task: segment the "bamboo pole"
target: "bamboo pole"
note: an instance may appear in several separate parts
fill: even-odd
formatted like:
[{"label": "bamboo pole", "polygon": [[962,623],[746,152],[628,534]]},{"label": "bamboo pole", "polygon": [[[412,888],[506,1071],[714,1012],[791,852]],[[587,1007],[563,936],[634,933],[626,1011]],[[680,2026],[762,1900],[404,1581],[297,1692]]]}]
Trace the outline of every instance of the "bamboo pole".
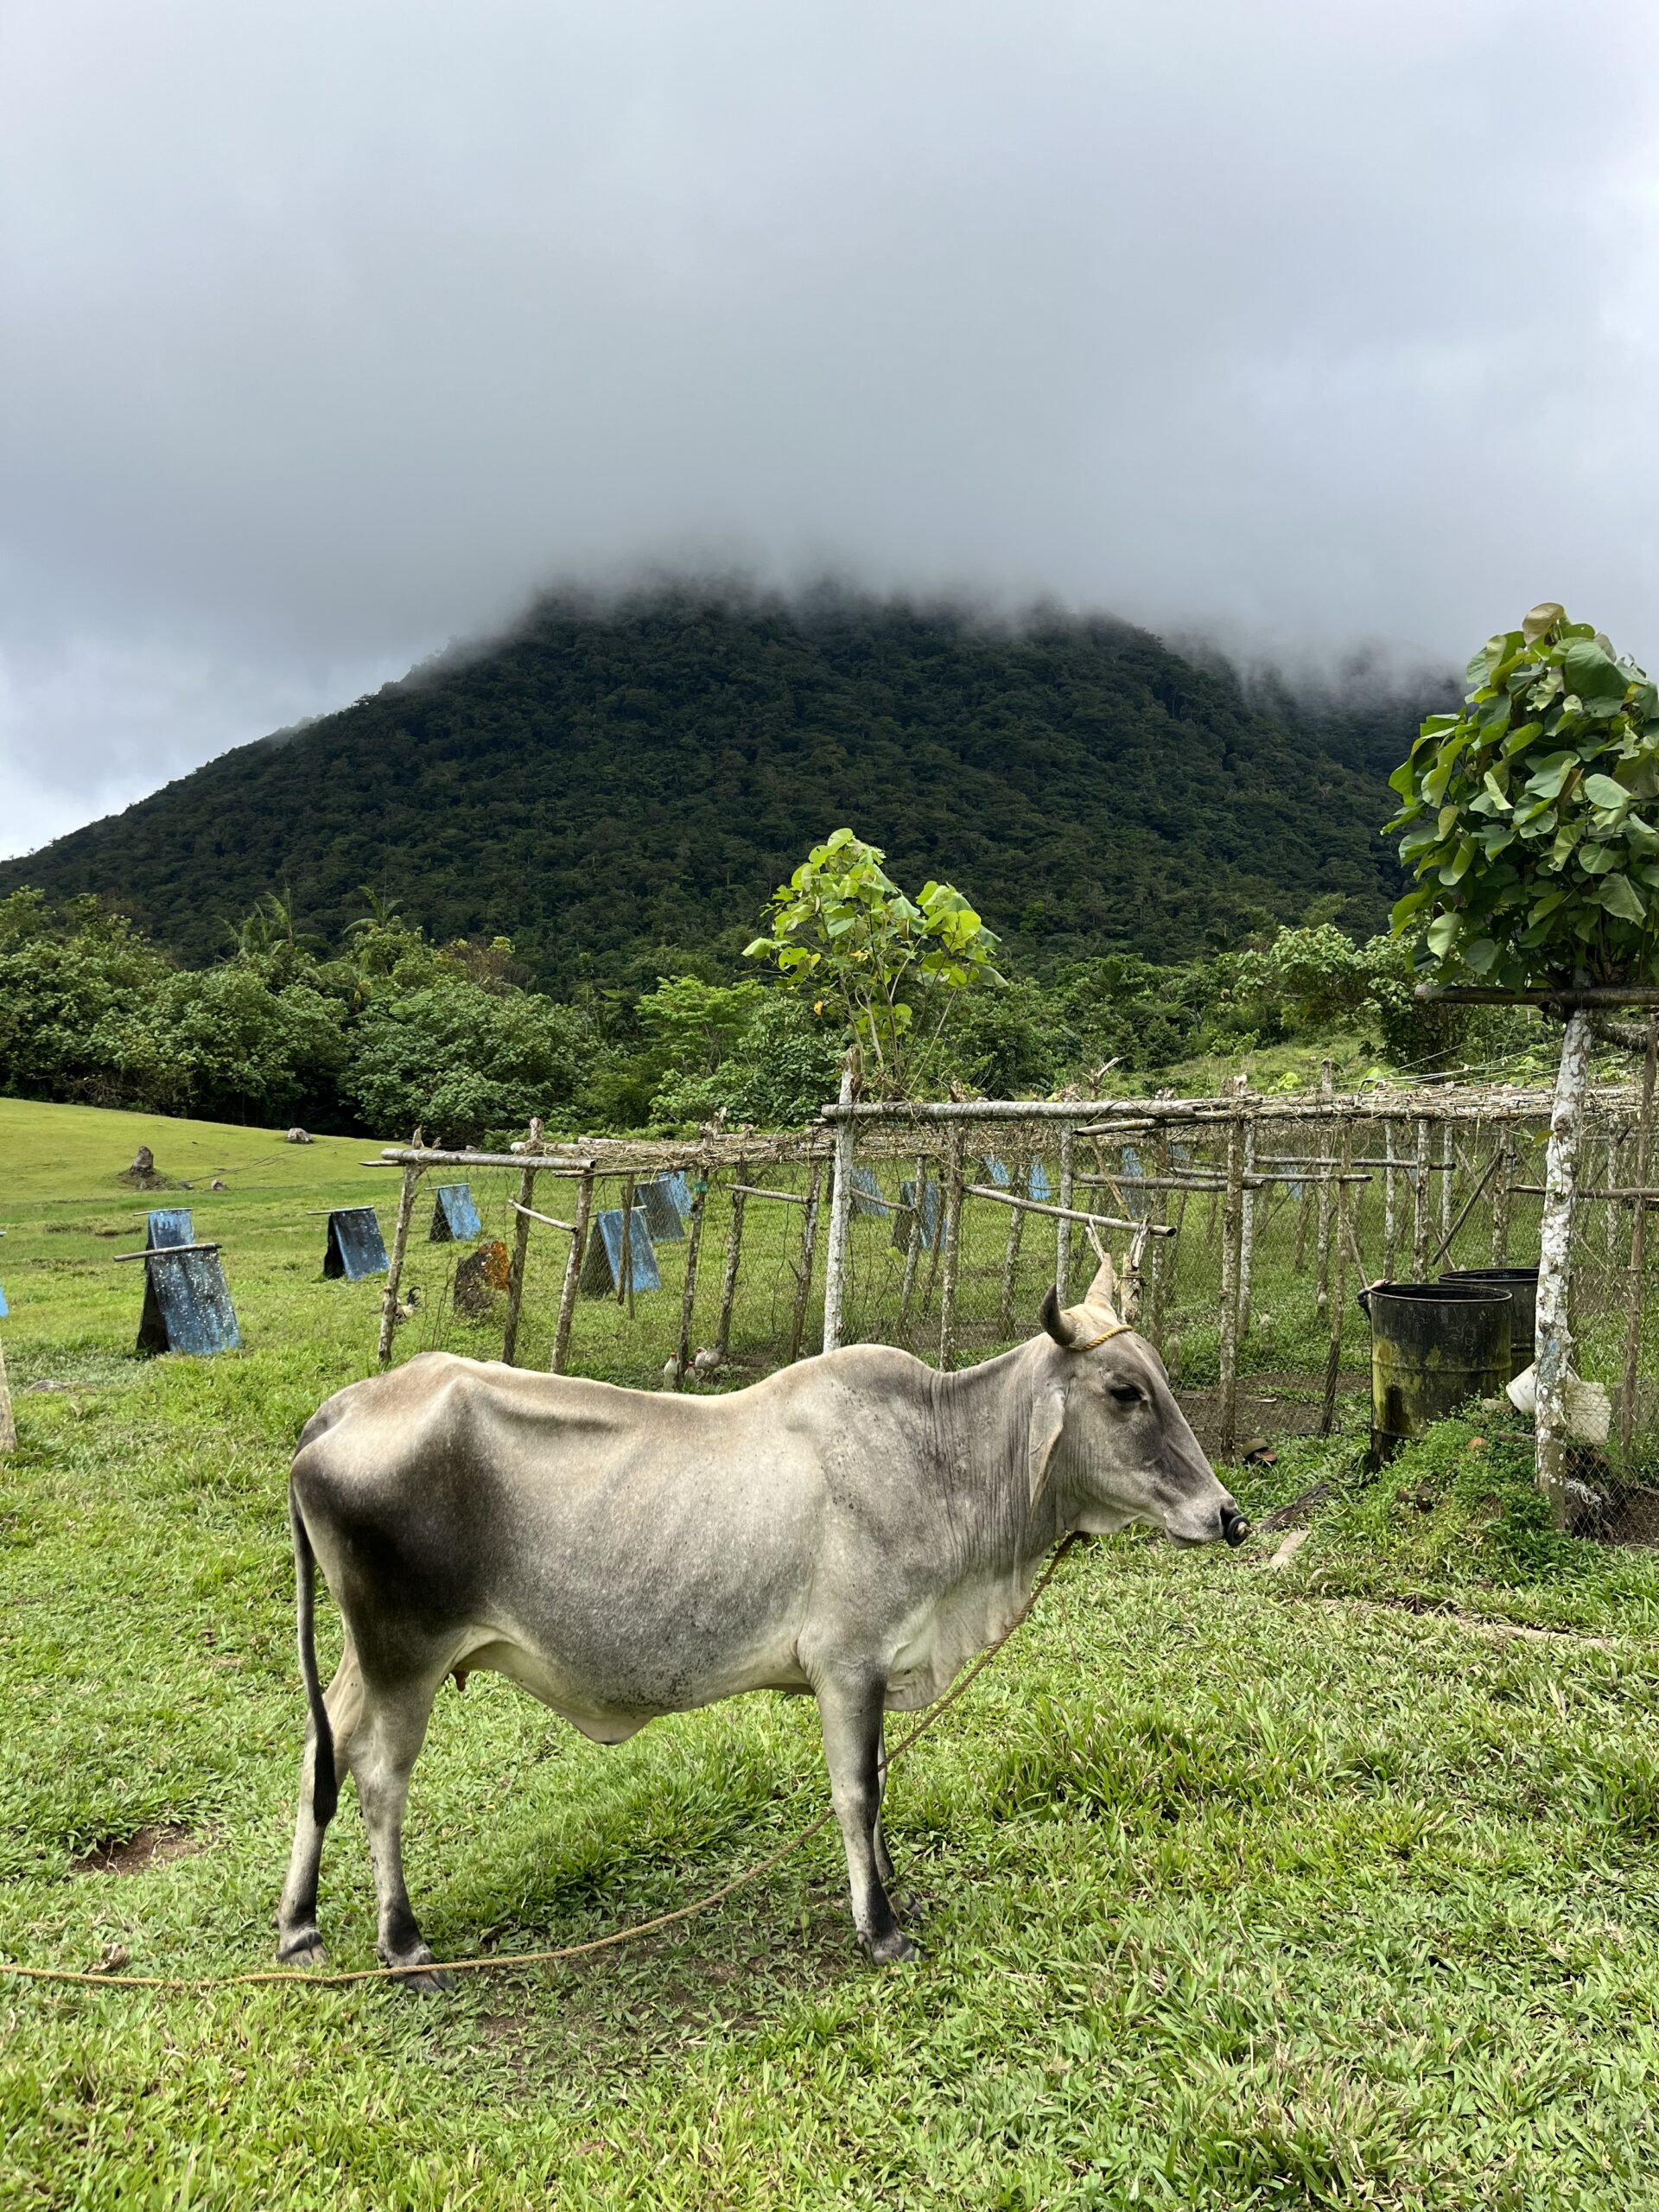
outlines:
[{"label": "bamboo pole", "polygon": [[[1300,1195],[1297,1200],[1297,1228],[1293,1259],[1293,1270],[1299,1275],[1306,1272],[1307,1235],[1313,1202],[1313,1183],[1310,1173],[1305,1172],[1300,1181]],[[1311,1169],[1313,1161],[1304,1163],[1305,1169]]]},{"label": "bamboo pole", "polygon": [[955,1366],[957,1349],[956,1333],[960,1228],[963,1189],[963,1147],[961,1129],[953,1128],[949,1139],[942,1233],[944,1265],[940,1301],[939,1364],[941,1371],[950,1372]]},{"label": "bamboo pole", "polygon": [[0,1456],[9,1455],[17,1449],[17,1437],[3,1344],[0,1344]]},{"label": "bamboo pole", "polygon": [[[718,1360],[723,1364],[728,1357],[730,1334],[739,1276],[747,1192],[742,1187],[746,1170],[740,1161],[737,1183],[732,1192],[730,1222],[715,1347]],[[825,1349],[833,1348],[829,1342],[829,1320],[826,1317]]]},{"label": "bamboo pole", "polygon": [[504,1364],[512,1365],[515,1357],[527,1262],[527,1253],[537,1169],[527,1165],[521,1174],[518,1190],[513,1248],[510,1264],[501,1358]]},{"label": "bamboo pole", "polygon": [[1398,1217],[1395,1124],[1389,1121],[1384,1124],[1384,1262],[1385,1279],[1394,1280],[1397,1261]]},{"label": "bamboo pole", "polygon": [[899,1322],[901,1334],[908,1331],[925,1216],[926,1157],[918,1154],[915,1158],[914,1201],[912,1208],[901,1294]]},{"label": "bamboo pole", "polygon": [[798,1284],[793,1303],[789,1359],[791,1363],[800,1357],[813,1272],[817,1224],[822,1165],[816,1160],[811,1164],[804,1205]]},{"label": "bamboo pole", "polygon": [[[841,1343],[847,1249],[850,1223],[856,1125],[849,1112],[836,1124],[836,1132],[826,1268],[823,1349],[826,1353],[837,1348]],[[838,1103],[842,1109],[850,1109],[854,1102],[854,1072],[850,1057],[842,1071]]]},{"label": "bamboo pole", "polygon": [[1096,1227],[1135,1232],[1146,1226],[1149,1235],[1160,1237],[1172,1236],[1176,1233],[1173,1228],[1161,1225],[1155,1226],[1128,1216],[1108,1216],[1074,1208],[1065,1209],[1039,1201],[1021,1198],[992,1185],[965,1185],[966,1193],[1021,1211]]},{"label": "bamboo pole", "polygon": [[[1151,1240],[1150,1261],[1147,1275],[1145,1323],[1141,1332],[1154,1345],[1160,1344],[1166,1290],[1165,1276],[1167,1265],[1162,1237],[1154,1236]],[[1161,1190],[1149,1199],[1147,1218],[1155,1227],[1167,1226],[1169,1198]],[[1151,1142],[1154,1162],[1161,1177],[1166,1174],[1169,1163],[1169,1141],[1166,1133],[1160,1131]]]},{"label": "bamboo pole", "polygon": [[[1068,1211],[1071,1208],[1073,1193],[1075,1128],[1068,1124],[1061,1128],[1058,1150],[1058,1207]],[[1071,1246],[1070,1221],[1063,1217],[1056,1221],[1056,1293],[1063,1306],[1068,1300]]]},{"label": "bamboo pole", "polygon": [[632,1243],[632,1224],[636,1178],[631,1172],[625,1179],[622,1194],[620,1259],[615,1300],[620,1306],[626,1304],[630,1322],[634,1319],[633,1272]]},{"label": "bamboo pole", "polygon": [[1591,1041],[1590,1014],[1577,1007],[1567,1019],[1551,1119],[1540,1236],[1540,1264],[1536,1312],[1536,1481],[1550,1504],[1557,1526],[1566,1525],[1566,1395],[1573,1345],[1569,1309],[1572,1229]]},{"label": "bamboo pole", "polygon": [[383,1300],[378,1349],[378,1363],[384,1370],[390,1360],[397,1315],[398,1290],[403,1269],[416,1186],[423,1170],[411,1165],[404,1169],[395,1225],[386,1284]]},{"label": "bamboo pole", "polygon": [[675,1381],[677,1389],[683,1387],[690,1365],[696,1291],[708,1184],[706,1175],[694,1179],[682,1296]]},{"label": "bamboo pole", "polygon": [[[1319,1179],[1316,1255],[1316,1310],[1323,1317],[1328,1310],[1332,1209],[1332,1168],[1322,1167]],[[1320,1084],[1322,1099],[1332,1098],[1333,1068],[1328,1058],[1321,1061]]]},{"label": "bamboo pole", "polygon": [[1412,1254],[1413,1280],[1421,1281],[1427,1270],[1428,1226],[1428,1173],[1430,1125],[1427,1118],[1419,1117],[1414,1123],[1414,1145],[1413,1178],[1413,1215]]},{"label": "bamboo pole", "polygon": [[1244,1137],[1243,1116],[1238,1116],[1229,1130],[1227,1151],[1228,1183],[1222,1237],[1219,1389],[1221,1426],[1220,1455],[1224,1460],[1231,1456],[1236,1440],[1238,1321],[1240,1260],[1243,1220]]},{"label": "bamboo pole", "polygon": [[[1630,1244],[1628,1310],[1620,1399],[1619,1443],[1621,1461],[1627,1471],[1633,1434],[1641,1328],[1647,1206],[1638,1204],[1634,1207]],[[1659,1071],[1659,1015],[1649,1014],[1642,1109],[1636,1137],[1635,1183],[1638,1188],[1645,1185],[1649,1162],[1656,1077]]]},{"label": "bamboo pole", "polygon": [[1437,1192],[1440,1213],[1440,1229],[1443,1250],[1450,1241],[1455,1159],[1454,1127],[1449,1121],[1442,1125],[1441,1173]]},{"label": "bamboo pole", "polygon": [[581,1274],[587,1244],[594,1184],[594,1174],[591,1169],[582,1175],[578,1185],[576,1208],[563,1284],[550,1370],[553,1373],[563,1373],[567,1357]]}]

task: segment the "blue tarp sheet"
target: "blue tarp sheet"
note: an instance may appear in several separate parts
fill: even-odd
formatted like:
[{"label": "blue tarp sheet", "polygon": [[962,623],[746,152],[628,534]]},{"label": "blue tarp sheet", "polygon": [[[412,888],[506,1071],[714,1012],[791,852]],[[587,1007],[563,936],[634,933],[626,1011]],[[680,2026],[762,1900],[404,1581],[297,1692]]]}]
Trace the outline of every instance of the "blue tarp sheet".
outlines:
[{"label": "blue tarp sheet", "polygon": [[156,1249],[188,1244],[194,1241],[193,1217],[190,1208],[154,1210],[149,1213],[146,1243],[146,1249]]},{"label": "blue tarp sheet", "polygon": [[852,1189],[851,1209],[853,1214],[868,1217],[887,1218],[893,1210],[883,1198],[875,1171],[868,1168],[855,1167],[852,1173]]},{"label": "blue tarp sheet", "polygon": [[690,1207],[690,1192],[683,1174],[664,1173],[636,1185],[636,1204],[644,1211],[651,1236],[657,1242],[683,1240],[685,1234],[684,1222]]},{"label": "blue tarp sheet", "polygon": [[[919,1210],[920,1249],[931,1250],[938,1233],[941,1206],[941,1192],[939,1183],[930,1179],[925,1185]],[[910,1239],[912,1214],[908,1210],[895,1214],[892,1241],[895,1247],[907,1248]],[[912,1179],[901,1182],[900,1197],[905,1209],[916,1206],[916,1184]]]}]

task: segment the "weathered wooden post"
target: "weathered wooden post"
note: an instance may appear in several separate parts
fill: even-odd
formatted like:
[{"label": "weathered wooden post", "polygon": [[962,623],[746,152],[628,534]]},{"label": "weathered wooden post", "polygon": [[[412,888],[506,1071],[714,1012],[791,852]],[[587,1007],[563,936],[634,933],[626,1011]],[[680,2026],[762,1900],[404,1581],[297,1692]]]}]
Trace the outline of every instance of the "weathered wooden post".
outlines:
[{"label": "weathered wooden post", "polygon": [[[1627,1471],[1633,1434],[1641,1330],[1647,1210],[1646,1198],[1639,1194],[1634,1201],[1630,1246],[1628,1309],[1619,1411],[1619,1446],[1622,1465]],[[1640,1194],[1648,1188],[1656,1072],[1659,1069],[1659,1014],[1649,1014],[1640,1120],[1637,1131],[1632,1186]]]},{"label": "weathered wooden post", "polygon": [[924,1205],[928,1163],[925,1155],[918,1154],[914,1158],[914,1179],[901,1295],[899,1321],[901,1333],[908,1332],[925,1224]]},{"label": "weathered wooden post", "polygon": [[730,1334],[739,1280],[747,1196],[744,1187],[748,1172],[746,1160],[738,1161],[732,1198],[721,1303],[714,1348],[719,1363],[724,1363],[728,1356]]},{"label": "weathered wooden post", "polygon": [[676,1365],[676,1388],[682,1388],[690,1366],[696,1290],[708,1184],[706,1171],[696,1173],[692,1185],[690,1213],[687,1229],[688,1238]]},{"label": "weathered wooden post", "polygon": [[634,1302],[632,1227],[635,1187],[635,1176],[630,1171],[625,1180],[622,1197],[620,1230],[620,1261],[615,1295],[619,1306],[626,1305],[630,1321],[634,1318]]},{"label": "weathered wooden post", "polygon": [[1517,1146],[1513,1123],[1504,1123],[1498,1142],[1500,1154],[1492,1202],[1491,1265],[1501,1267],[1508,1264],[1511,1197],[1517,1164]]},{"label": "weathered wooden post", "polygon": [[[526,1268],[531,1222],[527,1210],[532,1205],[537,1169],[527,1165],[522,1172],[519,1180],[514,1240],[509,1270],[501,1362],[511,1366],[514,1363]],[[532,1140],[539,1140],[540,1124],[532,1122]]]},{"label": "weathered wooden post", "polygon": [[[1014,1306],[1018,1262],[1026,1215],[1022,1207],[1009,1208],[1009,1220],[1002,1267],[998,1321],[999,1336],[1003,1338],[1012,1334],[1014,1327]],[[1015,1154],[1013,1163],[1013,1179],[1016,1191],[1022,1195],[1029,1192],[1029,1147],[1022,1147]]]},{"label": "weathered wooden post", "polygon": [[1572,1349],[1569,1309],[1572,1229],[1591,1038],[1589,1013],[1581,1004],[1569,1013],[1553,1100],[1540,1236],[1540,1262],[1536,1311],[1536,1478],[1559,1527],[1566,1525],[1566,1394]]},{"label": "weathered wooden post", "polygon": [[594,1171],[589,1166],[579,1181],[575,1220],[563,1283],[550,1370],[556,1374],[564,1372],[591,1216],[594,1182]]},{"label": "weathered wooden post", "polygon": [[1331,1328],[1319,1434],[1326,1438],[1332,1433],[1338,1386],[1345,1313],[1345,1254],[1347,1243],[1354,1237],[1352,1192],[1356,1186],[1348,1180],[1352,1163],[1351,1125],[1344,1122],[1337,1153],[1339,1163],[1336,1197],[1337,1227],[1332,1261],[1331,1296],[1329,1305]]},{"label": "weathered wooden post", "polygon": [[[836,1122],[826,1268],[823,1350],[827,1352],[837,1349],[842,1340],[842,1314],[847,1249],[851,1215],[856,1127],[849,1113]],[[843,1109],[851,1108],[855,1092],[855,1075],[850,1052],[842,1072],[838,1103]]]},{"label": "weathered wooden post", "polygon": [[1384,1275],[1389,1280],[1395,1280],[1397,1258],[1398,1215],[1397,1211],[1397,1178],[1395,1160],[1395,1127],[1390,1119],[1382,1124],[1385,1167],[1384,1198]]},{"label": "weathered wooden post", "polygon": [[[1316,1270],[1316,1310],[1322,1317],[1328,1308],[1332,1210],[1332,1191],[1328,1121],[1319,1124],[1327,1141],[1322,1146],[1322,1161],[1319,1174]],[[1328,1057],[1321,1061],[1320,1090],[1322,1097],[1327,1101],[1333,1096],[1333,1067]]]},{"label": "weathered wooden post", "polygon": [[1237,1109],[1229,1126],[1226,1160],[1226,1194],[1223,1224],[1219,1369],[1221,1458],[1230,1459],[1236,1443],[1238,1325],[1245,1140],[1244,1115]]},{"label": "weathered wooden post", "polygon": [[[1146,1317],[1141,1332],[1153,1344],[1160,1345],[1166,1292],[1165,1274],[1173,1257],[1165,1253],[1166,1240],[1157,1236],[1149,1239],[1149,1259]],[[1166,1130],[1160,1125],[1149,1147],[1154,1173],[1162,1185],[1168,1181],[1170,1166],[1170,1147]],[[1170,1194],[1166,1187],[1147,1193],[1147,1219],[1160,1225],[1167,1223],[1170,1208]]]},{"label": "weathered wooden post", "polygon": [[944,1247],[940,1306],[939,1363],[942,1371],[950,1371],[956,1363],[956,1309],[963,1180],[963,1141],[960,1124],[952,1124],[947,1140],[947,1160],[941,1240]]},{"label": "weathered wooden post", "polygon": [[10,1455],[18,1446],[15,1419],[6,1370],[3,1346],[0,1344],[0,1455]]},{"label": "weathered wooden post", "polygon": [[813,1272],[823,1163],[816,1160],[810,1163],[803,1227],[797,1287],[793,1302],[789,1359],[791,1363],[800,1357]]},{"label": "weathered wooden post", "polygon": [[1439,1222],[1441,1247],[1446,1257],[1450,1258],[1448,1248],[1452,1231],[1453,1185],[1455,1179],[1456,1157],[1454,1122],[1449,1119],[1443,1122],[1439,1200]]},{"label": "weathered wooden post", "polygon": [[390,1360],[397,1313],[399,1287],[417,1184],[423,1170],[411,1163],[405,1166],[398,1205],[382,1310],[378,1349],[378,1365],[384,1370]]}]

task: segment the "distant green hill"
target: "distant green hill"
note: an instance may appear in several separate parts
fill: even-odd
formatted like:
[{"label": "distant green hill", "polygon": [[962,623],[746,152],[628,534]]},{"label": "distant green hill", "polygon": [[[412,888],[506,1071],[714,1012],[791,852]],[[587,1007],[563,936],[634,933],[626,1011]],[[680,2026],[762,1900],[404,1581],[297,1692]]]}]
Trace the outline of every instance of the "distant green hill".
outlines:
[{"label": "distant green hill", "polygon": [[125,810],[0,868],[0,893],[29,882],[53,896],[104,893],[193,963],[224,950],[223,922],[286,886],[303,925],[334,938],[360,906],[365,882],[441,938],[508,934],[543,988],[647,975],[663,947],[734,958],[762,901],[815,840],[842,822],[886,848],[902,882],[948,875],[972,895],[1032,968],[1109,950],[1182,958],[1337,896],[1351,929],[1377,927],[1397,880],[1378,830],[1392,803],[1382,782],[1426,702],[1386,696],[1305,709],[1282,688],[1246,695],[1229,671],[1184,660],[1148,633],[1104,618],[989,627],[953,611],[825,593],[798,601],[685,589],[657,591],[607,611],[552,598],[508,639],[446,655],[315,724],[237,749]]}]

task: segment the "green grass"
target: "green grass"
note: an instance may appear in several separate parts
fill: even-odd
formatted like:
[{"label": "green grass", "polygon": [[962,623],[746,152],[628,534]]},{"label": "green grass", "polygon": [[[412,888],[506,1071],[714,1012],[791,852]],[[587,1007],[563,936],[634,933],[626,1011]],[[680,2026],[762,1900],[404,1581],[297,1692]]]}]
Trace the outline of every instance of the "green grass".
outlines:
[{"label": "green grass", "polygon": [[[1516,1449],[1453,1423],[1366,1484],[1352,1438],[1289,1448],[1272,1472],[1238,1477],[1254,1508],[1328,1477],[1337,1488],[1292,1566],[1122,1541],[1074,1554],[1017,1643],[894,1775],[894,1853],[931,1907],[920,1967],[876,1974],[853,1948],[838,1849],[828,1835],[719,1912],[571,1968],[484,1977],[429,2005],[382,1987],[163,1996],[0,1982],[0,2203],[9,2207],[1122,2206],[1626,2207],[1654,2202],[1659,2020],[1659,1576],[1651,1560],[1559,1540],[1541,1526]],[[320,1396],[365,1366],[378,1290],[320,1281],[321,1224],[301,1209],[379,1190],[353,1143],[288,1150],[269,1135],[0,1102],[6,1347],[14,1380],[74,1386],[17,1395],[21,1451],[0,1467],[4,1645],[0,1662],[0,1955],[84,1967],[119,1945],[136,1969],[213,1974],[267,1962],[302,1736],[283,1487],[294,1433]],[[820,1808],[823,1785],[810,1708],[764,1696],[663,1723],[610,1752],[588,1744],[498,1679],[442,1698],[410,1805],[410,1888],[441,1953],[568,1942],[693,1897],[766,1852]],[[210,1362],[131,1357],[140,1285],[107,1257],[142,1242],[143,1202],[110,1179],[144,1136],[165,1172],[232,1185],[181,1198],[225,1246],[248,1348]],[[360,1825],[349,1795],[324,1863],[323,1921],[338,1965],[372,1961],[373,1906]],[[177,1824],[189,1853],[131,1876],[73,1871],[90,1848]]]}]

